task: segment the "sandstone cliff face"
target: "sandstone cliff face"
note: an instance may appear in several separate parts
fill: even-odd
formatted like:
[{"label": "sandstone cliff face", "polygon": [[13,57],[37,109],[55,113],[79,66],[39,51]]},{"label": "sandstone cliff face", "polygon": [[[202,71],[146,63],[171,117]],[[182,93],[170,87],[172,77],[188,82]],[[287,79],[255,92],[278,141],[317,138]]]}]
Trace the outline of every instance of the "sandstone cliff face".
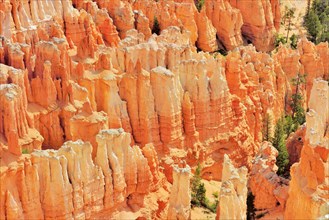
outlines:
[{"label": "sandstone cliff face", "polygon": [[[258,50],[264,51],[268,51],[273,49],[274,35],[276,31],[274,24],[275,20],[278,27],[279,14],[278,1],[268,1],[270,0],[263,1],[259,0],[250,2],[246,1],[238,1],[230,0],[231,5],[236,8],[240,10],[243,18],[242,33],[247,39],[253,43]],[[275,17],[273,17],[272,4],[275,8]],[[250,16],[250,11],[251,7],[253,10],[253,16]]]},{"label": "sandstone cliff face", "polygon": [[[278,1],[256,1],[252,3],[257,9],[254,17],[245,17],[248,9],[245,3],[216,0],[207,1],[199,13],[192,0],[163,1],[130,1],[80,0],[39,1],[4,1],[0,3],[1,30],[0,47],[0,134],[1,180],[5,187],[1,188],[1,218],[17,219],[24,218],[101,218],[110,214],[119,219],[124,208],[135,210],[134,217],[166,218],[170,187],[166,180],[173,182],[176,174],[171,165],[185,159],[191,167],[200,162],[204,164],[203,178],[221,180],[224,155],[228,154],[236,167],[246,166],[251,169],[262,138],[261,130],[263,118],[268,111],[274,115],[274,120],[280,117],[293,88],[289,81],[299,73],[310,72],[306,89],[303,94],[309,97],[314,77],[328,78],[328,43],[323,43],[316,46],[304,39],[299,43],[297,51],[284,47],[271,54],[261,53],[256,50],[269,50],[272,36],[279,22]],[[195,45],[206,52],[220,49],[218,41],[227,49],[234,49],[226,57],[197,51]],[[229,194],[222,198],[241,204],[244,197],[239,190],[235,195]],[[156,17],[162,30],[160,35],[150,34]],[[186,202],[184,197],[181,208],[171,201],[171,210],[185,210]],[[243,36],[249,39],[255,46],[243,47]],[[35,149],[44,150],[20,157],[23,152],[31,153]],[[233,180],[225,186],[233,189],[235,184]],[[188,209],[181,214],[188,216]],[[144,209],[149,205],[151,212]]]},{"label": "sandstone cliff face", "polygon": [[220,39],[226,49],[231,50],[238,46],[242,45],[243,42],[241,32],[241,28],[243,24],[243,21],[241,13],[237,8],[232,7],[228,1],[218,0],[214,0],[210,1],[206,1],[205,5],[206,9],[207,15],[216,29],[218,38]]},{"label": "sandstone cliff face", "polygon": [[306,124],[305,124],[299,128],[296,132],[291,134],[288,138],[286,142],[286,144],[289,156],[289,162],[290,166],[297,162],[299,162],[301,154],[301,151],[305,142]]},{"label": "sandstone cliff face", "polygon": [[1,79],[0,84],[0,98],[1,108],[0,122],[1,142],[8,146],[9,151],[17,155],[20,155],[23,149],[31,151],[34,149],[41,149],[41,145],[44,139],[37,130],[36,130],[31,118],[27,111],[28,100],[27,95],[24,91],[25,89],[25,83],[27,83],[27,71],[20,70],[6,66],[7,65],[0,64],[1,71],[0,74]]},{"label": "sandstone cliff face", "polygon": [[[161,153],[171,148],[183,148],[188,145],[189,156],[188,161],[192,162],[205,152],[209,157],[205,172],[211,178],[220,179],[221,173],[211,174],[221,166],[224,153],[229,153],[236,164],[251,166],[251,160],[257,149],[257,145],[261,139],[261,125],[264,112],[273,112],[276,119],[282,114],[286,96],[290,92],[289,78],[294,77],[291,73],[314,63],[323,67],[327,65],[326,55],[327,45],[323,44],[315,49],[307,52],[303,45],[308,45],[305,40],[298,47],[306,54],[301,57],[296,51],[293,61],[298,68],[292,69],[286,64],[291,52],[282,47],[272,58],[266,54],[259,53],[252,47],[243,47],[229,54],[226,59],[202,53],[195,53],[195,48],[191,46],[191,30],[182,32],[176,27],[165,28],[160,36],[151,36],[147,42],[142,34],[132,30],[123,31],[127,37],[118,44],[118,39],[113,41],[113,48],[109,48],[108,36],[96,28],[99,23],[98,14],[105,14],[103,9],[99,9],[97,4],[75,2],[76,9],[62,0],[61,4],[67,6],[62,17],[54,20],[50,29],[43,29],[42,25],[37,26],[37,30],[27,34],[24,39],[29,39],[31,33],[36,44],[24,44],[14,39],[3,41],[5,64],[20,68],[26,68],[28,73],[22,84],[22,95],[27,97],[27,109],[31,124],[44,138],[43,144],[45,148],[59,148],[65,140],[83,139],[92,143],[94,158],[97,151],[95,136],[101,129],[121,127],[132,134],[133,141],[142,145],[152,142]],[[91,34],[86,37],[74,38],[60,28],[63,22],[69,22],[77,16],[83,16],[85,26]],[[208,2],[200,13],[187,3],[172,3],[178,8],[185,4],[184,8],[192,11],[195,17],[206,20],[204,13],[207,9]],[[152,16],[150,6],[137,2],[132,6],[151,19]],[[116,13],[114,9],[116,5],[121,8],[125,3],[118,1],[108,9],[110,13]],[[320,68],[316,76],[326,74],[326,68]],[[302,61],[305,56],[312,56],[317,58],[306,62]],[[158,11],[164,3],[158,2],[155,7]],[[99,2],[99,7],[110,7],[104,2]],[[90,130],[79,129],[84,125],[90,126]],[[237,147],[226,147],[229,142]],[[40,90],[45,90],[46,96],[42,96]],[[36,54],[31,55],[31,49],[35,50]],[[163,89],[162,82],[166,85]]]},{"label": "sandstone cliff face", "polygon": [[[92,147],[90,143],[81,141],[68,141],[58,150],[51,150],[35,151],[29,156],[23,158],[15,165],[1,170],[1,218],[18,218],[37,219],[41,218],[54,219],[62,218],[71,219],[87,219],[96,214],[106,210],[118,208],[122,203],[143,206],[144,196],[149,193],[153,178],[148,164],[152,164],[157,155],[149,155],[146,159],[138,146],[130,147],[130,135],[121,129],[115,130],[103,130],[97,135],[98,149],[95,163],[92,159]],[[157,167],[153,167],[154,174],[159,172]]]},{"label": "sandstone cliff face", "polygon": [[[69,0],[63,0],[56,3],[51,2],[47,3],[30,2],[6,2],[2,3],[4,9],[2,16],[4,21],[2,25],[5,37],[24,42],[28,35],[29,41],[39,38],[48,38],[52,36],[47,33],[45,25],[37,31],[43,35],[41,36],[36,35],[31,27],[35,24],[40,21],[52,24],[54,19],[62,27],[66,26],[64,31],[70,43],[77,45],[86,35],[90,34],[95,38],[98,43],[106,43],[114,47],[119,41],[117,29],[121,38],[125,37],[127,31],[135,28],[141,32],[148,38],[150,35],[150,30],[153,26],[155,17],[160,21],[161,31],[172,25],[183,27],[191,32],[190,38],[192,44],[197,43],[202,50],[209,51],[215,51],[217,47],[215,32],[226,49],[232,49],[243,44],[241,30],[243,34],[256,45],[257,49],[262,50],[268,50],[273,37],[273,33],[278,27],[280,23],[280,8],[277,0],[267,1],[263,2],[259,0],[253,3],[256,10],[255,16],[248,16],[249,11],[246,5],[232,1],[215,0],[207,1],[201,13],[197,11],[193,1],[162,1],[156,2],[141,0],[136,1],[132,4],[126,1],[116,1],[112,3],[101,0],[95,2],[89,1],[73,1],[75,8],[71,7]],[[98,34],[96,29],[101,30]],[[136,13],[132,10],[139,10]],[[93,17],[91,22],[90,14]],[[60,10],[59,14],[55,13]]]},{"label": "sandstone cliff face", "polygon": [[225,155],[224,158],[222,176],[222,182],[217,209],[216,219],[246,219],[246,210],[247,208],[246,204],[247,194],[247,171],[246,167],[235,168],[231,161],[227,155]]},{"label": "sandstone cliff face", "polygon": [[191,172],[190,168],[187,164],[186,167],[180,167],[176,164],[173,169],[173,185],[171,191],[169,202],[168,212],[168,216],[167,219],[189,219],[191,218],[190,213],[191,206],[190,202],[191,200],[190,183],[190,176]]},{"label": "sandstone cliff face", "polygon": [[291,168],[291,174],[292,178],[290,184],[289,191],[289,195],[286,206],[284,217],[288,219],[306,218],[310,219],[321,218],[328,214],[328,166],[328,131],[328,82],[319,79],[315,79],[313,83],[313,87],[311,92],[309,104],[309,110],[306,116],[307,125],[306,129],[305,142],[301,154],[300,162],[295,164]]},{"label": "sandstone cliff face", "polygon": [[248,184],[250,189],[252,193],[255,197],[254,201],[254,205],[256,209],[272,209],[279,205],[284,210],[288,194],[288,180],[281,177],[276,174],[277,170],[276,159],[278,152],[269,142],[264,142],[261,147],[260,152],[256,156],[252,167]]}]

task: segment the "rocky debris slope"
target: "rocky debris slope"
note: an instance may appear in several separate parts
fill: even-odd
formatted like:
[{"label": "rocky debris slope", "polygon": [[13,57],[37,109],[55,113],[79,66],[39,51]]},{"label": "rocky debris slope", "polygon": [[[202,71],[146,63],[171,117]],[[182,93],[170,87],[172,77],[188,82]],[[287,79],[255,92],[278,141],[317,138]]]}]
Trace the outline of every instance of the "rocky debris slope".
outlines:
[{"label": "rocky debris slope", "polygon": [[329,145],[328,125],[329,123],[329,101],[328,95],[329,89],[328,82],[320,79],[315,79],[313,85],[310,96],[309,107],[306,117],[307,128],[306,126],[305,144],[302,149],[301,154],[300,161],[291,167],[291,179],[290,184],[284,217],[287,219],[296,219],[305,218],[309,219],[322,218],[329,214],[328,209],[328,191],[329,187],[328,183],[329,179],[328,175],[329,159],[328,161]]}]

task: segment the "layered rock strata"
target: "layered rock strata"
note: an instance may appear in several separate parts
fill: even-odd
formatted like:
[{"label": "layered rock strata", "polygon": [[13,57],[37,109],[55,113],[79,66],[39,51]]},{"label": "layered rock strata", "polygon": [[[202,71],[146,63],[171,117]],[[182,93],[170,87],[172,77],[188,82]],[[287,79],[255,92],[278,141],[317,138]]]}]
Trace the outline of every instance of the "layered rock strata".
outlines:
[{"label": "layered rock strata", "polygon": [[[98,213],[117,208],[123,204],[143,206],[144,196],[149,193],[154,181],[150,166],[156,158],[156,154],[148,154],[146,159],[138,146],[130,147],[130,135],[121,129],[115,130],[101,130],[97,136],[98,148],[95,163],[92,159],[92,147],[90,143],[81,141],[68,141],[58,150],[50,150],[36,151],[20,160],[16,164],[1,170],[1,218],[14,219],[38,219],[42,218],[53,219],[63,218],[70,219],[88,219]],[[158,167],[152,166],[153,173],[159,172]],[[159,179],[158,174],[154,178]]]},{"label": "layered rock strata", "polygon": [[[24,83],[21,87],[23,94],[28,99],[27,112],[32,118],[31,123],[44,139],[42,147],[58,149],[64,141],[81,139],[92,142],[95,157],[97,150],[95,136],[101,129],[122,127],[125,131],[131,132],[134,142],[143,145],[152,142],[160,154],[171,148],[184,148],[190,152],[188,161],[192,162],[204,154],[209,158],[205,171],[210,178],[221,179],[221,174],[216,172],[221,167],[224,152],[230,154],[236,164],[251,166],[251,161],[261,139],[261,128],[264,114],[269,111],[274,113],[275,118],[281,117],[287,97],[292,91],[289,83],[290,71],[285,62],[290,57],[285,48],[280,48],[278,52],[272,56],[257,52],[252,46],[242,47],[231,53],[224,59],[220,56],[214,57],[204,53],[196,53],[195,48],[191,47],[190,34],[174,26],[162,31],[160,36],[152,36],[146,41],[144,35],[133,30],[126,31],[127,38],[121,41],[117,47],[110,48],[97,39],[97,34],[89,36],[93,39],[91,44],[79,43],[78,46],[62,32],[53,37],[30,46],[22,43],[12,43],[8,40],[3,41],[5,63],[20,68],[27,68],[28,77],[24,77]],[[314,62],[324,67],[327,63],[323,55],[329,51],[326,43],[320,49],[309,52],[318,58]],[[99,9],[94,3],[87,7],[88,4],[77,4],[81,12],[85,10],[93,14]],[[302,69],[314,61],[303,63],[301,55],[296,52],[293,61]],[[79,129],[81,124],[91,126],[89,131]],[[32,55],[28,50],[31,46],[36,48],[36,54]],[[46,88],[47,97],[41,96],[39,91]],[[298,46],[302,49],[308,43],[304,40]],[[165,91],[158,83],[166,81]],[[15,57],[9,48],[15,45]],[[51,30],[43,30],[48,34],[56,34]],[[94,21],[90,19],[89,24],[93,27]],[[325,69],[321,68],[322,74],[326,74]],[[229,141],[233,147],[227,147]],[[42,32],[35,32],[41,36]]]},{"label": "layered rock strata", "polygon": [[[5,185],[1,194],[1,218],[73,218],[99,218],[112,214],[122,208],[137,210],[146,200],[152,212],[141,210],[134,212],[134,217],[167,217],[166,209],[169,187],[162,187],[165,183],[162,166],[167,179],[172,182],[172,164],[185,160],[192,166],[200,162],[204,164],[203,178],[221,180],[224,157],[227,153],[236,167],[246,166],[251,169],[262,139],[261,129],[264,115],[269,112],[277,119],[286,111],[291,111],[287,105],[294,89],[290,82],[299,73],[309,73],[306,88],[300,88],[303,96],[312,98],[310,94],[314,77],[328,78],[328,43],[322,43],[316,46],[304,39],[299,42],[297,51],[283,46],[270,54],[258,52],[269,50],[274,32],[279,22],[278,1],[255,1],[251,4],[257,9],[254,16],[247,16],[248,6],[242,2],[215,0],[207,1],[199,13],[192,0],[162,1],[128,1],[80,0],[39,1],[1,1],[0,6],[0,102],[0,136],[1,182]],[[204,51],[214,51],[222,46],[228,49],[236,49],[225,56],[197,51],[195,45]],[[161,35],[150,34],[156,17],[159,22]],[[91,170],[88,174],[72,171],[75,165]],[[240,47],[245,37],[256,46]],[[19,157],[22,153],[30,153],[35,149],[53,149]],[[54,182],[55,190],[48,194],[49,184]],[[134,166],[127,169],[127,160]],[[109,128],[122,130],[101,131]],[[96,191],[96,195],[90,195],[89,191]]]}]

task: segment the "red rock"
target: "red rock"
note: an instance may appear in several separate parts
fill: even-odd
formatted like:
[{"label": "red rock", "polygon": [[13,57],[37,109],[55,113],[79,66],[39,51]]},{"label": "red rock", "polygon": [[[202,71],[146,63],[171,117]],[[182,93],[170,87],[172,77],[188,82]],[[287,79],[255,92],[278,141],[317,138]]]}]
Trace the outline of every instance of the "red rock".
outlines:
[{"label": "red rock", "polygon": [[256,209],[274,209],[279,203],[283,210],[288,196],[288,180],[281,177],[276,174],[277,171],[276,160],[278,153],[278,151],[272,146],[270,142],[263,142],[261,148],[259,152],[256,156],[251,170],[251,173],[248,184],[253,195],[255,196],[254,203]]},{"label": "red rock", "polygon": [[[278,11],[277,4],[273,0],[272,3],[275,8],[276,6],[275,13],[275,20],[273,17],[273,11],[272,6],[270,1],[263,1],[259,0],[250,2],[244,1],[239,1],[231,0],[230,2],[232,6],[240,10],[243,18],[242,33],[245,37],[253,43],[258,50],[263,51],[269,51],[273,49],[274,35],[276,32],[274,25],[274,21],[276,20],[276,28],[278,25],[278,20],[277,18],[279,13]],[[250,16],[250,8],[254,8],[253,15],[254,16]]]},{"label": "red rock", "polygon": [[[290,81],[298,73],[310,72],[307,87],[301,89],[303,96],[309,97],[314,77],[328,78],[328,44],[323,43],[316,46],[303,39],[296,50],[282,46],[270,54],[260,53],[255,50],[269,50],[273,35],[279,24],[279,9],[277,0],[252,2],[258,9],[249,17],[247,4],[242,2],[215,0],[207,1],[199,13],[192,0],[162,1],[139,0],[135,1],[73,0],[56,1],[6,1],[0,3],[1,31],[3,37],[0,41],[0,83],[2,87],[0,129],[1,183],[6,182],[5,187],[1,189],[1,218],[9,217],[34,219],[46,216],[50,218],[163,218],[167,217],[170,183],[174,181],[172,164],[185,160],[192,167],[201,162],[204,166],[202,177],[209,179],[221,180],[224,155],[228,155],[236,167],[247,166],[251,171],[262,140],[263,117],[268,113],[276,120],[285,112],[290,113],[288,102],[294,88]],[[300,157],[308,158],[317,171],[313,175],[303,158],[300,163],[306,173],[298,174],[299,169],[295,168],[292,181],[293,185],[305,176],[308,187],[313,188],[326,178],[323,162],[327,156],[326,148],[320,145],[313,150],[307,147]],[[258,176],[264,186],[276,192],[259,192],[257,200],[262,201],[269,196],[267,206],[272,206],[275,200],[284,205],[286,190],[275,187],[263,176]],[[243,195],[236,199],[236,181],[230,182],[223,188],[231,190],[232,194],[225,194],[228,204],[245,204]],[[197,51],[196,45],[204,51],[217,51],[217,40],[215,34],[226,49],[237,48],[225,57],[217,53],[211,54]],[[160,23],[161,35],[150,34],[156,16]],[[257,46],[240,47],[242,43],[242,34]],[[34,152],[32,156],[24,154],[20,157],[22,150],[30,152],[42,148],[60,149]],[[184,210],[178,207],[183,203],[171,201],[171,210]],[[72,167],[83,167],[92,173],[81,173],[78,168],[72,171]],[[322,135],[308,133],[313,142]],[[314,122],[316,128],[325,129],[324,123]],[[291,193],[292,197],[303,191],[296,188]],[[48,194],[49,183],[54,184],[54,190]],[[311,196],[307,195],[303,201],[308,204]],[[9,178],[7,169],[18,170],[13,172]],[[8,101],[6,94],[12,94],[13,99]],[[101,131],[110,128],[121,130]],[[312,100],[308,106],[315,106]],[[27,172],[29,166],[35,168]],[[321,115],[322,122],[327,119]],[[20,158],[26,158],[24,164]]]},{"label": "red rock", "polygon": [[299,162],[301,154],[301,151],[303,147],[305,140],[306,125],[303,125],[294,133],[291,134],[287,140],[286,143],[287,148],[289,156],[289,162],[290,166],[297,162]]},{"label": "red rock", "polygon": [[238,46],[242,45],[243,41],[242,42],[241,28],[243,24],[243,21],[241,13],[238,9],[232,7],[228,1],[218,0],[214,0],[205,2],[206,12],[208,17],[212,22],[213,26],[217,29],[217,35],[223,44],[226,49],[231,50]]},{"label": "red rock", "polygon": [[197,46],[202,50],[208,52],[213,52],[218,50],[218,46],[216,36],[216,30],[212,24],[210,19],[207,17],[206,12],[205,10],[201,10],[201,13],[197,14],[197,19],[198,35]]}]

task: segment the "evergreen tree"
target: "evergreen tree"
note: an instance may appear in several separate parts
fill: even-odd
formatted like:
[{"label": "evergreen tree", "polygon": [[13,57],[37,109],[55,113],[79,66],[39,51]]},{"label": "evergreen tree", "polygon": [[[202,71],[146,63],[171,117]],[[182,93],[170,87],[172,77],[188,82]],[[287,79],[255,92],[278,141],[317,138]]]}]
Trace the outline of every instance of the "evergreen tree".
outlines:
[{"label": "evergreen tree", "polygon": [[263,127],[262,131],[263,135],[263,141],[269,141],[271,140],[272,128],[272,120],[273,120],[271,115],[268,113],[267,113],[264,118],[263,121]]},{"label": "evergreen tree", "polygon": [[195,3],[196,7],[198,10],[200,12],[205,2],[205,0],[195,0]]},{"label": "evergreen tree", "polygon": [[191,181],[191,201],[192,205],[199,206],[205,206],[206,204],[206,195],[205,197],[206,190],[204,185],[201,181],[201,167],[199,163],[193,177]]},{"label": "evergreen tree", "polygon": [[297,126],[298,125],[294,124],[294,122],[291,116],[290,115],[286,115],[285,117],[284,126],[284,130],[287,138],[290,134],[290,133],[295,132],[297,128]]},{"label": "evergreen tree", "polygon": [[247,220],[254,220],[256,215],[255,213],[256,211],[254,204],[254,198],[255,198],[253,194],[251,193],[253,192],[249,192],[247,198]]},{"label": "evergreen tree", "polygon": [[308,14],[306,19],[305,22],[305,27],[309,35],[309,40],[311,40],[313,42],[317,42],[317,40],[318,38],[322,27],[320,22],[319,18],[313,10],[311,10]]},{"label": "evergreen tree", "polygon": [[294,34],[293,33],[289,39],[290,39],[290,44],[291,48],[296,49],[297,47],[297,42],[298,40],[297,35]]},{"label": "evergreen tree", "polygon": [[295,124],[300,125],[302,125],[304,122],[305,124],[305,111],[303,108],[303,98],[301,94],[300,93],[300,88],[301,86],[306,84],[306,74],[302,75],[298,73],[296,77],[292,80],[292,84],[296,87],[295,92],[292,96],[291,109],[292,107],[292,118]]},{"label": "evergreen tree", "polygon": [[154,33],[158,35],[159,35],[161,31],[159,22],[156,16],[155,15],[154,19],[152,31],[152,33]]},{"label": "evergreen tree", "polygon": [[289,161],[289,156],[285,143],[286,136],[285,132],[284,123],[284,119],[282,116],[277,122],[275,128],[274,136],[272,144],[278,150],[278,154],[276,164],[278,166],[278,170],[277,174],[279,175],[283,175],[285,173],[287,165],[288,165]]},{"label": "evergreen tree", "polygon": [[329,39],[329,1],[327,0],[314,0],[310,9],[307,10],[307,14],[304,17],[304,25],[308,33],[308,38],[315,43],[318,43],[324,41],[328,41]]},{"label": "evergreen tree", "polygon": [[213,195],[215,198],[215,200],[212,204],[206,197],[206,189],[204,183],[202,183],[201,172],[202,169],[199,163],[194,174],[194,175],[191,181],[191,202],[192,206],[196,206],[201,207],[201,206],[209,210],[214,213],[216,213],[216,209],[219,201],[218,200],[218,193],[214,193]]},{"label": "evergreen tree", "polygon": [[[285,28],[287,31],[286,40],[284,41],[288,42],[289,37],[289,33],[291,29],[293,24],[292,25],[292,20],[295,16],[295,14],[296,8],[288,8],[286,5],[284,15],[283,14],[284,19],[285,23],[284,21]],[[286,23],[287,20],[287,25]]]}]

